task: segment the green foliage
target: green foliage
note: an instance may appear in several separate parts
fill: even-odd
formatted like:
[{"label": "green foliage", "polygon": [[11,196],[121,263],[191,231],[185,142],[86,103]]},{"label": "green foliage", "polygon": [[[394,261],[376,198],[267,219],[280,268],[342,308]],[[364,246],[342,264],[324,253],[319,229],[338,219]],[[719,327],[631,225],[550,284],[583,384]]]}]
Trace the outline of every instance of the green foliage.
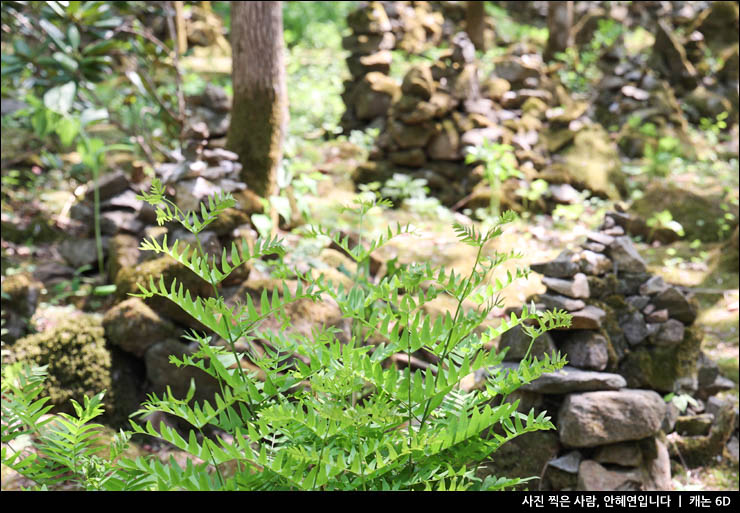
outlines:
[{"label": "green foliage", "polygon": [[562,62],[562,66],[558,69],[557,73],[561,83],[570,91],[574,93],[587,93],[590,87],[601,78],[602,74],[598,67],[598,63],[604,53],[614,44],[624,31],[624,27],[613,19],[603,19],[598,21],[598,27],[589,43],[582,48],[568,47],[565,52],[555,53],[555,59]]},{"label": "green foliage", "polygon": [[309,1],[307,2],[287,2],[283,4],[283,17],[284,35],[286,43],[290,48],[300,44],[306,48],[321,48],[335,46],[339,48],[341,31],[346,27],[346,18],[348,13],[355,9],[357,2],[333,2]]},{"label": "green foliage", "polygon": [[486,139],[482,145],[468,148],[465,160],[466,164],[473,164],[479,162],[483,162],[484,166],[484,177],[491,189],[490,210],[491,215],[495,217],[499,216],[500,204],[499,190],[503,182],[512,177],[521,178],[522,174],[517,168],[517,161],[513,151],[513,147],[507,144],[494,143]]},{"label": "green foliage", "polygon": [[668,394],[663,398],[665,402],[674,404],[681,414],[685,412],[689,405],[696,407],[698,407],[698,404],[694,398],[690,395],[685,393],[677,394],[672,392]]},{"label": "green foliage", "polygon": [[660,228],[667,228],[677,233],[678,235],[683,237],[685,234],[684,230],[681,224],[674,220],[670,211],[668,210],[664,210],[660,212],[657,212],[646,221],[646,224],[654,230]]},{"label": "green foliage", "polygon": [[109,449],[109,457],[105,459],[98,455],[100,448],[95,446],[100,437],[103,426],[91,421],[103,413],[102,401],[105,391],[101,392],[91,398],[85,396],[82,405],[71,399],[75,415],[66,414],[48,415],[51,405],[47,404],[49,397],[42,397],[47,373],[46,366],[31,366],[23,361],[3,368],[2,375],[2,464],[14,470],[37,484],[37,489],[46,489],[62,482],[71,483],[77,488],[88,490],[110,489],[115,483],[115,470],[111,462],[120,455],[127,446],[129,437],[123,432],[116,436]]},{"label": "green foliage", "polygon": [[[393,272],[376,282],[368,274],[370,254],[394,238],[413,234],[410,226],[389,227],[379,238],[354,245],[322,228],[312,228],[313,234],[329,237],[358,264],[352,287],[337,286],[323,276],[313,279],[278,263],[280,275],[296,279],[293,289],[287,286],[229,306],[220,295],[206,299],[194,297],[175,281],[141,284],[139,297],[166,296],[208,329],[208,333],[193,332],[187,337],[199,345],[197,353],[170,358],[174,365],[196,367],[217,379],[221,389],[210,401],[194,402],[194,384],[185,398],[175,397],[169,389],[161,398],[152,394],[137,413],[143,416],[160,411],[185,421],[193,427],[185,435],[165,425],[131,423],[133,432],[163,439],[203,463],[160,462],[157,458],[120,459],[112,466],[101,460],[78,463],[91,454],[79,449],[94,431],[89,422],[97,412],[97,397],[77,409],[78,420],[65,417],[68,443],[57,447],[60,457],[42,465],[65,464],[86,488],[185,490],[427,490],[493,490],[514,486],[526,480],[475,476],[478,465],[506,441],[529,431],[554,428],[546,412],[522,414],[506,398],[520,386],[565,365],[564,357],[525,358],[515,372],[500,371],[504,354],[487,348],[488,342],[520,324],[533,340],[551,328],[570,326],[570,316],[564,312],[538,313],[530,306],[482,332],[477,329],[495,307],[501,307],[500,291],[528,271],[508,272],[505,279],[489,279],[491,272],[504,262],[520,256],[513,252],[484,255],[485,245],[502,234],[504,225],[516,218],[512,212],[504,212],[494,227],[484,232],[472,226],[454,225],[460,241],[478,249],[472,271],[466,276],[425,264],[394,265]],[[208,282],[217,293],[220,282],[241,263],[269,254],[285,254],[279,240],[260,240],[252,247],[235,243],[218,258],[207,259],[196,235],[234,202],[227,193],[202,204],[199,213],[184,213],[165,197],[162,185],[156,181],[142,198],[156,206],[159,223],[177,221],[196,236],[196,248],[150,239],[140,248],[168,255]],[[335,329],[317,326],[309,337],[285,329],[290,321],[284,308],[295,301],[324,301],[330,296],[351,324],[351,338],[340,342]],[[424,312],[423,305],[441,294],[451,295],[457,304],[456,310],[434,318]],[[346,209],[362,223],[379,206],[388,206],[388,201],[362,198]],[[483,388],[467,392],[458,386],[464,377],[484,367],[491,374]],[[435,355],[438,363],[414,370],[406,363],[420,349]],[[262,325],[270,316],[282,321],[282,329],[274,330]],[[462,304],[468,299],[480,306],[468,311]],[[394,355],[402,368],[385,364]],[[214,336],[226,342],[226,347],[214,343]],[[499,406],[490,406],[496,397],[503,399]],[[38,394],[27,397],[26,403],[35,401]],[[247,349],[236,351],[237,340]],[[38,415],[27,424],[36,425]]]},{"label": "green foliage", "polygon": [[538,27],[517,22],[510,16],[504,8],[491,2],[485,2],[485,6],[486,14],[493,18],[497,36],[506,43],[522,42],[525,43],[530,42],[543,48],[548,38],[548,29],[545,27]]}]

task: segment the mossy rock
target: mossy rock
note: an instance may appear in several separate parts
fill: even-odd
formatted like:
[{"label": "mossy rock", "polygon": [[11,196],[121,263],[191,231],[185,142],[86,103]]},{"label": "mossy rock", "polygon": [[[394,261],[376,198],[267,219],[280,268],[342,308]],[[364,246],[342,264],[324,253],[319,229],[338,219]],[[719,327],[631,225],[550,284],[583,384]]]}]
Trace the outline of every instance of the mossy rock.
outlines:
[{"label": "mossy rock", "polygon": [[58,412],[74,413],[70,398],[82,403],[85,395],[92,396],[104,390],[109,391],[106,395],[106,412],[112,413],[114,400],[111,374],[112,362],[111,355],[106,346],[102,324],[100,316],[85,314],[64,319],[52,329],[20,339],[11,348],[12,360],[32,362],[37,365],[48,365],[48,377],[44,384],[45,393]]},{"label": "mossy rock", "polygon": [[[148,288],[151,279],[158,285],[161,276],[168,290],[169,290],[174,279],[191,293],[191,297],[198,296],[202,298],[212,297],[213,293],[212,286],[203,280],[183,265],[168,256],[165,256],[144,262],[134,267],[120,270],[116,277],[116,292],[120,299],[126,299],[129,293],[140,293],[137,283],[145,284]],[[159,296],[155,296],[146,300],[146,304],[156,312],[161,314],[189,327],[197,329],[203,329],[202,325],[170,300]]]},{"label": "mossy rock", "polygon": [[696,373],[696,364],[699,354],[702,337],[702,331],[696,327],[690,327],[685,330],[684,339],[679,345],[669,347],[645,345],[627,354],[619,368],[619,372],[627,380],[629,388],[650,388],[661,392],[668,393],[674,391],[674,384],[680,379],[693,377]]},{"label": "mossy rock", "polygon": [[595,194],[604,197],[615,200],[621,199],[621,194],[626,188],[626,177],[621,170],[620,161],[616,145],[611,139],[608,133],[599,125],[592,125],[577,132],[574,137],[573,144],[568,146],[562,153],[564,164],[552,166],[561,168],[570,178],[570,183],[589,189]]},{"label": "mossy rock", "polygon": [[[542,475],[544,468],[549,461],[557,456],[560,446],[557,433],[550,431],[536,431],[521,435],[501,446],[492,456],[491,461],[484,462],[477,472],[478,477],[484,477],[488,475],[494,475],[498,477],[518,478],[525,478]],[[527,489],[534,490],[539,489],[539,481],[535,480],[518,486],[515,490],[519,491]]]},{"label": "mossy rock", "polygon": [[4,277],[2,284],[2,292],[9,297],[8,301],[4,303],[3,307],[11,309],[26,317],[32,316],[38,304],[40,292],[43,288],[43,284],[37,280],[29,273],[19,273],[13,275]]},{"label": "mossy rock", "polygon": [[711,464],[716,456],[722,454],[725,445],[732,434],[737,421],[736,418],[737,414],[732,407],[725,407],[719,411],[716,419],[707,435],[703,436],[680,436],[675,433],[670,435],[673,442],[669,447],[671,456],[680,459],[689,469]]},{"label": "mossy rock", "polygon": [[[737,226],[738,207],[725,200],[724,196],[720,193],[700,192],[681,187],[662,181],[656,181],[647,187],[642,198],[635,201],[632,206],[632,210],[643,219],[649,219],[656,213],[668,210],[674,220],[682,225],[686,240],[698,239],[704,242],[715,242],[720,240],[721,227],[726,223]],[[721,208],[724,203],[729,208],[728,212],[734,215],[734,220],[730,222],[724,216],[726,211]],[[731,230],[724,230],[727,235],[732,234]]]}]

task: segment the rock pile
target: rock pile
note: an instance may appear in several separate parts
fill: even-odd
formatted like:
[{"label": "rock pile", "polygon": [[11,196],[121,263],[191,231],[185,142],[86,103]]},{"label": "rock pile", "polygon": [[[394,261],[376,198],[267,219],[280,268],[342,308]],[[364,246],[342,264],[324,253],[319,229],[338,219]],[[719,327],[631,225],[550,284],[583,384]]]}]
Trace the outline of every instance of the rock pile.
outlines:
[{"label": "rock pile", "polygon": [[399,50],[412,55],[417,55],[439,44],[443,37],[450,37],[464,14],[464,9],[455,2],[395,1],[375,1],[362,4],[348,15],[347,23],[352,33],[342,39],[342,47],[350,53],[346,61],[352,79],[345,82],[345,88],[342,97],[347,108],[340,122],[344,132],[371,127],[382,128],[391,104],[400,94],[399,84],[389,76],[393,50]]},{"label": "rock pile", "polygon": [[353,34],[343,38],[342,43],[343,48],[350,52],[347,62],[351,77],[346,83],[342,97],[347,108],[340,123],[345,132],[364,128],[369,125],[377,125],[382,123],[393,100],[397,98],[400,91],[398,84],[388,74],[390,70],[391,58],[390,50],[395,47],[396,38],[391,29],[391,23],[381,2],[369,2],[349,14],[347,22]]},{"label": "rock pile", "polygon": [[384,181],[396,173],[404,173],[416,178],[426,179],[432,193],[448,206],[470,192],[481,176],[472,173],[473,167],[463,163],[466,147],[481,144],[485,139],[494,140],[500,135],[491,102],[480,96],[473,46],[465,33],[458,33],[453,39],[452,48],[442,53],[439,60],[432,65],[417,65],[411,68],[403,80],[400,97],[392,104],[385,129],[378,137],[369,162],[360,166],[355,179],[360,182]]},{"label": "rock pile", "polygon": [[[533,355],[540,356],[558,351],[566,354],[569,364],[560,372],[546,375],[523,387],[518,396],[524,408],[547,409],[557,426],[557,449],[543,452],[523,474],[542,475],[541,489],[557,490],[670,489],[670,462],[666,433],[682,442],[683,454],[694,462],[707,460],[723,449],[735,426],[732,406],[712,397],[713,413],[696,401],[697,407],[677,418],[678,410],[672,403],[667,404],[661,396],[671,392],[705,398],[732,387],[732,382],[720,376],[716,366],[707,360],[700,351],[702,335],[692,324],[697,316],[694,303],[681,289],[647,273],[645,263],[623,230],[630,216],[615,212],[607,215],[600,231],[590,233],[579,251],[564,251],[555,260],[530,266],[542,275],[547,292],[530,298],[541,309],[565,309],[573,315],[572,328],[541,336],[532,348]],[[529,338],[519,330],[511,330],[502,336],[499,348],[509,347],[504,368],[515,368],[528,349]]]}]

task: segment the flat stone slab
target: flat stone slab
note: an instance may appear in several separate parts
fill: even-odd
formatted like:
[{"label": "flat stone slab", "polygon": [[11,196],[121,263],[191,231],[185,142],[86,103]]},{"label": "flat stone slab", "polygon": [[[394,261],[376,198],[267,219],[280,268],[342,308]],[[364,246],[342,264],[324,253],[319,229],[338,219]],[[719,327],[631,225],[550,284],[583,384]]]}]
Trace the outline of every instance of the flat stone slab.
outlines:
[{"label": "flat stone slab", "polygon": [[661,396],[652,390],[623,389],[616,391],[599,391],[569,394],[560,407],[557,426],[561,441],[565,445],[571,447],[590,447],[640,439],[655,435],[660,428],[666,411],[666,405]]},{"label": "flat stone slab", "polygon": [[555,309],[571,311],[575,311],[583,309],[586,305],[581,299],[574,299],[556,294],[543,294],[538,297],[536,302],[544,304],[547,309],[550,310]]},{"label": "flat stone slab", "polygon": [[572,321],[570,329],[599,329],[606,316],[606,312],[600,308],[590,305],[589,305],[581,310],[571,312],[572,317]]},{"label": "flat stone slab", "polygon": [[[618,390],[627,386],[626,380],[618,374],[581,370],[571,366],[566,365],[562,370],[552,373],[548,373],[528,384],[521,386],[521,390],[547,394],[565,394],[573,392],[598,391],[609,391]],[[512,362],[504,362],[501,366],[505,369],[517,369],[520,364]]]},{"label": "flat stone slab", "polygon": [[553,291],[568,297],[577,299],[590,297],[590,291],[587,276],[582,273],[577,273],[572,280],[568,280],[548,277],[543,277],[542,280],[543,284]]},{"label": "flat stone slab", "polygon": [[558,255],[553,261],[542,263],[531,264],[530,267],[533,271],[537,272],[546,276],[557,278],[569,278],[575,275],[579,271],[579,266],[573,260],[573,253],[567,250],[565,250]]}]

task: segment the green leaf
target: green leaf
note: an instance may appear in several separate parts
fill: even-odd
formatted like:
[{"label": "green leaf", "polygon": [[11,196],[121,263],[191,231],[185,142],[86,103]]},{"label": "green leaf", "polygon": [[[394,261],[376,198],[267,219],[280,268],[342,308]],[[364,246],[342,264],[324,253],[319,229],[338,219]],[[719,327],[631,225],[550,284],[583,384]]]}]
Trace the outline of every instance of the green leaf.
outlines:
[{"label": "green leaf", "polygon": [[75,24],[71,24],[67,31],[67,39],[71,45],[72,49],[76,51],[79,47],[80,39],[80,34]]},{"label": "green leaf", "polygon": [[66,44],[64,36],[60,29],[47,20],[42,18],[39,22],[40,26],[58,48],[60,50],[63,52],[69,52],[70,50],[69,46]]},{"label": "green leaf", "polygon": [[269,238],[270,234],[272,230],[272,221],[268,215],[262,214],[252,214],[251,219],[254,226],[262,238]]},{"label": "green leaf", "polygon": [[76,92],[76,84],[71,81],[59,86],[55,87],[47,91],[44,95],[44,105],[49,109],[53,111],[64,115],[68,114],[74,100]]},{"label": "green leaf", "polygon": [[55,125],[55,130],[63,146],[70,146],[79,132],[80,128],[80,124],[76,119],[69,117],[64,117]]}]

